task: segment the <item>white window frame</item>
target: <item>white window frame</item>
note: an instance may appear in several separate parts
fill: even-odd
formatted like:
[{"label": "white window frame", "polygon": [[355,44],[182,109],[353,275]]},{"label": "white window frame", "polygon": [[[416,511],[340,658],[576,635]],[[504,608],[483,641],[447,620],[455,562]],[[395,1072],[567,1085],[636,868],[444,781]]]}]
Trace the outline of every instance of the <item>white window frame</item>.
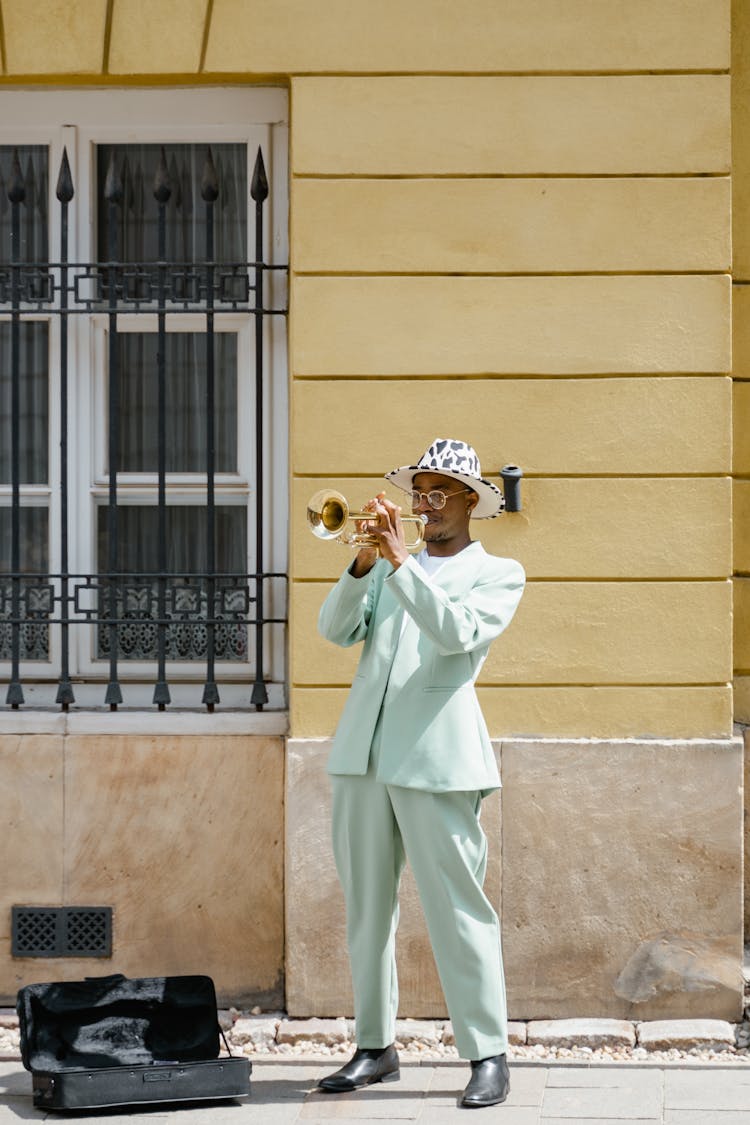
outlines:
[{"label": "white window frame", "polygon": [[[4,120],[13,124],[0,126],[0,145],[41,144],[49,151],[49,259],[59,260],[60,208],[54,190],[64,147],[67,151],[76,192],[69,208],[69,259],[96,262],[96,145],[137,143],[246,144],[249,187],[258,146],[262,149],[271,191],[266,206],[264,261],[288,262],[288,96],[282,88],[213,87],[160,89],[4,90]],[[69,573],[97,573],[95,507],[107,500],[108,480],[103,435],[106,431],[106,388],[102,383],[107,314],[73,314],[68,319],[68,441]],[[264,317],[264,476],[265,560],[257,569],[286,573],[288,550],[288,388],[285,317]],[[59,366],[59,315],[32,317],[49,322],[49,487],[23,486],[22,497],[40,505],[49,496],[49,569],[52,574],[60,571]],[[248,532],[248,560],[255,560],[254,432],[254,384],[238,379],[238,417],[245,431],[238,434],[238,474],[215,474],[216,503],[246,503]],[[70,628],[70,669],[78,708],[102,706],[109,662],[94,659],[94,628],[77,623]],[[60,665],[59,626],[51,626],[49,662],[21,661],[20,675],[27,704],[53,706]],[[249,708],[254,674],[254,628],[248,627],[251,663],[216,662],[221,707]],[[269,711],[286,708],[286,645],[271,638],[281,631],[266,626],[264,639]],[[168,662],[167,672],[173,707],[200,708],[204,663]],[[151,708],[156,664],[118,661],[124,707]],[[216,314],[215,331],[238,331],[238,370],[251,370],[254,318],[237,314]],[[118,474],[118,504],[154,498],[156,474]],[[168,501],[187,504],[205,496],[205,483],[192,474],[167,474]],[[287,283],[284,271],[271,271],[264,276],[265,308],[286,306]],[[124,312],[118,313],[118,331],[156,331],[156,316]],[[167,316],[167,331],[202,331],[206,319],[196,313]],[[287,597],[271,592],[273,584],[267,584],[266,616],[284,616]],[[254,260],[254,208],[248,200],[248,261]],[[6,678],[10,664],[3,662],[0,669]]]}]

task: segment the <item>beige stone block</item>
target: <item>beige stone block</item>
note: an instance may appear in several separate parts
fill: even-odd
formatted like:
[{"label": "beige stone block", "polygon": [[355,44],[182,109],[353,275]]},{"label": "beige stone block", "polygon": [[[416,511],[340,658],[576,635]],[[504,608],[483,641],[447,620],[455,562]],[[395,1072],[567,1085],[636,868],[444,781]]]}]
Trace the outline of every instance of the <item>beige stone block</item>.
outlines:
[{"label": "beige stone block", "polygon": [[[732,286],[732,372],[734,379],[735,392],[740,388],[750,384],[750,331],[748,327],[747,320],[750,313],[750,285],[743,283],[739,283],[735,280]],[[735,410],[743,405],[735,399]]]},{"label": "beige stone block", "polygon": [[640,1020],[699,1017],[738,1020],[742,1003],[741,853],[742,849],[741,742],[735,739],[715,742],[504,742],[503,747],[503,880],[504,944],[510,1013],[515,1018],[570,1018],[596,1012],[599,1017]]},{"label": "beige stone block", "polygon": [[[750,327],[748,323],[750,319],[750,285],[743,283],[739,283],[735,281],[732,288],[733,317],[732,322],[732,372],[735,380],[750,380]],[[745,385],[738,382],[738,386]]]},{"label": "beige stone block", "polygon": [[[113,965],[127,975],[159,975],[163,973],[205,973],[213,977],[218,992],[228,1003],[283,1007],[283,739],[246,736],[75,736],[67,739],[65,783],[66,798],[65,877],[68,900],[113,906]],[[47,964],[47,970],[68,978],[102,970],[101,962]]]},{"label": "beige stone block", "polygon": [[744,674],[735,675],[733,683],[734,707],[734,718],[736,722],[744,724],[750,724],[750,674],[745,675]]},{"label": "beige stone block", "polygon": [[512,735],[537,735],[549,737],[633,737],[666,738],[727,737],[733,732],[731,684],[685,686],[670,684],[656,686],[606,685],[521,686],[480,686],[478,690],[479,701],[493,737]]},{"label": "beige stone block", "polygon": [[104,61],[104,48],[107,0],[88,0],[84,3],[71,3],[64,0],[7,0],[3,3],[2,14],[7,75],[55,74],[59,75],[101,73]]},{"label": "beige stone block", "polygon": [[733,468],[736,475],[750,475],[750,382],[739,381],[735,380],[733,384]]},{"label": "beige stone block", "polygon": [[722,373],[730,370],[730,282],[728,276],[663,275],[659,276],[471,277],[297,277],[293,284],[293,314],[290,325],[292,370],[296,376],[522,375]]},{"label": "beige stone block", "polygon": [[730,169],[730,88],[728,75],[688,75],[468,77],[306,77],[293,80],[292,169],[294,175],[429,175],[648,174],[728,173]]},{"label": "beige stone block", "polygon": [[[528,583],[523,598],[510,626],[493,644],[479,677],[481,685],[510,684],[721,684],[731,680],[731,585],[730,581],[668,582],[567,582],[547,581]],[[293,583],[292,594],[294,608],[291,631],[292,677],[294,684],[341,686],[351,684],[361,647],[343,649],[326,641],[317,633],[317,615],[330,583]]]},{"label": "beige stone block", "polygon": [[[733,714],[731,684],[714,686],[579,686],[512,686],[478,687],[478,697],[491,734],[495,738],[511,736],[584,737],[644,737],[663,738],[726,737],[732,733]],[[324,737],[333,734],[349,688],[296,687],[291,692],[290,725],[295,737]],[[736,720],[750,722],[750,676],[735,680]]]},{"label": "beige stone block", "polygon": [[[324,767],[331,744],[325,740],[289,739],[288,746],[286,799],[287,803],[286,880],[286,999],[289,1016],[353,1016],[345,927],[345,907],[334,864],[330,841],[330,783]],[[400,893],[401,910],[397,941],[397,957],[401,1015],[415,1018],[445,1017],[446,1011],[413,878],[407,866]],[[500,899],[500,800],[495,794],[483,803],[482,823],[489,842],[489,860],[485,890],[496,907]]]},{"label": "beige stone block", "polygon": [[473,0],[469,19],[463,6],[427,0],[380,0],[375,18],[370,4],[347,0],[323,0],[312,7],[308,0],[276,0],[272,6],[257,0],[214,0],[206,69],[213,72],[331,72],[436,71],[445,72],[569,70],[728,69],[728,0],[661,0],[656,8],[650,0],[600,0],[593,5],[585,0],[527,0],[523,3],[499,4],[494,0]]},{"label": "beige stone block", "polygon": [[734,595],[733,601],[734,605],[734,664],[736,673],[750,673],[750,578],[737,577],[733,581]]},{"label": "beige stone block", "polygon": [[[482,683],[605,683],[662,684],[721,683],[731,680],[731,585],[730,581],[668,582],[551,582],[530,582],[510,627],[491,649],[481,675]],[[695,645],[695,636],[701,636],[701,645]]]},{"label": "beige stone block", "polygon": [[2,889],[0,895],[0,997],[3,1003],[13,1003],[18,989],[31,980],[46,979],[48,962],[28,958],[11,960],[11,909],[13,905],[58,906],[64,903],[63,842],[63,738],[59,735],[30,734],[5,734],[0,737],[0,790],[4,796],[0,808],[0,839],[2,843]]},{"label": "beige stone block", "polygon": [[750,480],[735,480],[733,484],[733,546],[734,570],[741,573],[750,574]]},{"label": "beige stone block", "polygon": [[292,393],[291,459],[294,474],[320,476],[323,483],[338,476],[378,475],[418,458],[436,436],[461,436],[476,448],[485,474],[495,475],[505,463],[518,463],[528,475],[726,474],[731,471],[731,380],[727,378],[657,377],[596,379],[463,379],[459,382],[423,378],[412,380],[296,380]]},{"label": "beige stone block", "polygon": [[[473,538],[480,540],[490,553],[521,559],[528,577],[649,578],[727,577],[732,571],[732,483],[730,479],[690,478],[533,478],[522,482],[523,511],[491,520],[474,520],[471,529]],[[341,545],[316,539],[307,529],[306,512],[310,497],[322,484],[319,478],[295,478],[293,485],[292,523],[294,579],[337,578],[351,559]],[[411,514],[406,495],[379,477],[337,478],[325,484],[343,493],[354,510],[383,487],[392,501],[402,504],[405,516]],[[745,529],[747,566],[750,571],[750,519],[735,521],[735,568],[739,568],[738,557],[741,529]],[[743,490],[734,482],[735,514],[740,496],[747,498],[747,514],[750,518],[750,481]],[[413,526],[406,526],[407,536],[413,539]]]},{"label": "beige stone block", "polygon": [[116,0],[113,6],[108,70],[112,74],[191,74],[199,72],[205,22],[209,8],[206,0],[159,0],[158,4],[150,0]]},{"label": "beige stone block", "polygon": [[295,217],[292,253],[295,272],[351,273],[418,272],[511,273],[601,271],[727,271],[731,260],[730,217],[730,183],[727,177],[647,178],[363,180],[295,179],[291,206]]}]

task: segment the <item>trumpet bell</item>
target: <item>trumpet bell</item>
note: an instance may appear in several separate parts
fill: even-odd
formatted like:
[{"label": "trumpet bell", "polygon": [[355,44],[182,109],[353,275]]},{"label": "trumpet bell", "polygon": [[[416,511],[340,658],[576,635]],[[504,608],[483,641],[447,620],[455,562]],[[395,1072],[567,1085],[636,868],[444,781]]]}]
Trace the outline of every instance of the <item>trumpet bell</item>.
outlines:
[{"label": "trumpet bell", "polygon": [[349,508],[345,497],[340,493],[333,490],[323,489],[315,493],[308,502],[307,509],[307,520],[311,530],[317,537],[326,540],[337,539],[344,529],[349,517]]}]

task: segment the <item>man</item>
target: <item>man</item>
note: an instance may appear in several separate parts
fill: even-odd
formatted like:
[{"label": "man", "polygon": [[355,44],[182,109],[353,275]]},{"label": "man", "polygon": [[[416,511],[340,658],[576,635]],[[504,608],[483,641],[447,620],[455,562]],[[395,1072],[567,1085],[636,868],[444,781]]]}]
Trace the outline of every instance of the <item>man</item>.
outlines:
[{"label": "man", "polygon": [[399,1062],[393,1043],[398,1002],[395,956],[399,880],[406,856],[413,870],[460,1055],[471,1062],[472,1074],[460,1104],[472,1108],[502,1103],[508,1092],[506,1005],[498,918],[482,890],[486,863],[486,840],[478,821],[482,798],[501,784],[490,741],[473,686],[491,642],[510,622],[524,589],[524,571],[516,561],[491,556],[469,536],[469,518],[490,518],[502,512],[503,498],[496,486],[482,477],[476,452],[460,440],[436,439],[417,464],[395,469],[385,477],[411,494],[412,512],[425,517],[424,549],[416,558],[407,551],[399,508],[380,494],[363,507],[374,519],[361,521],[359,529],[374,536],[377,547],[362,547],[321,608],[318,628],[329,641],[346,646],[363,641],[362,657],[336,733],[327,770],[332,776],[334,854],[347,905],[347,934],[354,990],[357,1050],[347,1065],[319,1082],[323,1091],[340,1092],[399,1077]]}]

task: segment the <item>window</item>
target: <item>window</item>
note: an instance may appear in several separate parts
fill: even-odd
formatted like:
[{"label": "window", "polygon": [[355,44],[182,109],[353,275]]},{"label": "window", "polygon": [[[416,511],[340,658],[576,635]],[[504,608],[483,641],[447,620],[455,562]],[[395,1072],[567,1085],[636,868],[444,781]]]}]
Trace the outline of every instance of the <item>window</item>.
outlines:
[{"label": "window", "polygon": [[[286,296],[286,100],[283,91],[213,90],[178,91],[7,92],[4,96],[12,130],[0,129],[0,663],[10,683],[8,702],[20,706],[30,688],[35,701],[79,706],[212,705],[283,707],[286,537],[286,437],[285,312]],[[258,215],[263,241],[256,247]]]}]

